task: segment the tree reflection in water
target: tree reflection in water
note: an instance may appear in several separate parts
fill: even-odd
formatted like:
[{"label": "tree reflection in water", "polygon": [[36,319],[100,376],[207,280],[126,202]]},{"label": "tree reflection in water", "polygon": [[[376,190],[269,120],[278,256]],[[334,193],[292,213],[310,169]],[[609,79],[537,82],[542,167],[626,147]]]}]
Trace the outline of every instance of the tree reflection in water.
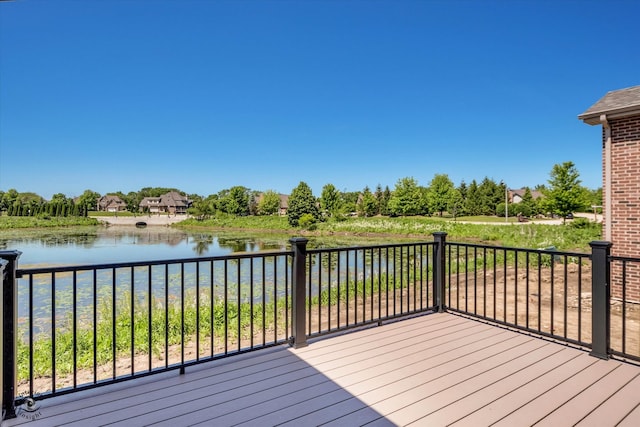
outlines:
[{"label": "tree reflection in water", "polygon": [[198,255],[202,255],[208,252],[210,245],[212,245],[214,240],[212,235],[205,234],[193,235],[192,239],[194,243],[193,249]]}]

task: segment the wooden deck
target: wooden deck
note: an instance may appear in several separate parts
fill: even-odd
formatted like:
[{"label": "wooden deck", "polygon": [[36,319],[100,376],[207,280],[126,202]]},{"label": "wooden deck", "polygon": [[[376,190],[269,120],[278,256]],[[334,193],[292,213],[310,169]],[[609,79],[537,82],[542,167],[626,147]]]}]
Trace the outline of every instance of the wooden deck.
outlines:
[{"label": "wooden deck", "polygon": [[3,422],[2,427],[23,424],[34,426],[160,425],[173,427],[189,425],[217,426],[242,425],[268,426],[279,425],[305,426],[322,424],[348,426],[364,425],[469,426],[581,425],[590,426],[640,426],[640,367],[613,360],[600,360],[583,351],[451,314],[432,314],[310,342],[308,347],[298,350],[283,346],[189,368],[184,375],[171,372],[42,401],[37,412],[21,412],[17,418]]}]

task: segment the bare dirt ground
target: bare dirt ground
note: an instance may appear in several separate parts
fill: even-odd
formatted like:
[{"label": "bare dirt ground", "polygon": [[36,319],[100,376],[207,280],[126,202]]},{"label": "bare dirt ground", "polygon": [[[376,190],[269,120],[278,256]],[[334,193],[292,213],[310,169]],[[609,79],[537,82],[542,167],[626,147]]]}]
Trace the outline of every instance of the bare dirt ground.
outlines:
[{"label": "bare dirt ground", "polygon": [[[508,323],[579,342],[591,343],[591,271],[588,265],[567,264],[566,275],[564,268],[542,268],[539,275],[537,268],[499,270],[449,276],[446,303],[452,309],[460,310],[492,320]],[[311,323],[309,334],[317,334],[365,321],[429,306],[433,297],[429,286],[424,286],[420,292],[397,291],[383,292],[379,299],[377,295],[372,298],[350,298],[349,307],[342,303],[339,314],[336,306],[313,307],[310,315]],[[640,357],[640,304],[613,300],[611,306],[611,348]],[[174,364],[179,363],[182,358],[182,349],[178,344],[169,348],[167,362],[164,348],[154,354],[149,359],[149,354],[136,354],[134,360],[134,372],[141,372]],[[210,337],[202,337],[198,349],[194,338],[184,346],[184,360],[194,360],[198,357],[207,358],[212,354]],[[236,351],[238,347],[237,339],[229,337],[225,347],[224,338],[215,337],[213,355]],[[132,372],[131,357],[121,356],[116,361],[115,376],[128,375]],[[286,339],[284,324],[278,324],[278,333],[271,329],[266,331],[265,340],[269,342]],[[50,377],[34,379],[34,391],[42,393],[51,390],[52,382]],[[97,367],[96,375],[98,380],[113,378],[113,363]],[[93,370],[79,370],[75,379],[78,385],[94,382]],[[56,378],[56,389],[73,386],[73,376]],[[29,395],[28,383],[24,382],[18,385],[18,395]],[[244,334],[240,345],[243,349],[251,344],[250,334]],[[254,334],[254,343],[263,343],[262,329]]]}]

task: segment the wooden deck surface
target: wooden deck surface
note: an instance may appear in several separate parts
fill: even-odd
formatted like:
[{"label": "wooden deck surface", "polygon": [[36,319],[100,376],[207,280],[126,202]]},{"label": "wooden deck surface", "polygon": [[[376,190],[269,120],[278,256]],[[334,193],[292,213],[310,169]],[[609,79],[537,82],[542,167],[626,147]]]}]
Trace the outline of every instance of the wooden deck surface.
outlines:
[{"label": "wooden deck surface", "polygon": [[545,426],[640,426],[640,367],[613,360],[605,361],[590,356],[584,351],[451,314],[431,314],[311,342],[307,348],[297,349],[282,346],[189,368],[184,375],[171,372],[42,401],[36,412],[20,412],[16,419],[4,421],[2,427],[22,424],[33,426],[129,426],[152,425],[177,427],[191,425],[214,426],[246,425],[263,427],[277,425],[305,426],[320,425],[353,426],[363,425],[468,426],[527,426],[535,424]]}]

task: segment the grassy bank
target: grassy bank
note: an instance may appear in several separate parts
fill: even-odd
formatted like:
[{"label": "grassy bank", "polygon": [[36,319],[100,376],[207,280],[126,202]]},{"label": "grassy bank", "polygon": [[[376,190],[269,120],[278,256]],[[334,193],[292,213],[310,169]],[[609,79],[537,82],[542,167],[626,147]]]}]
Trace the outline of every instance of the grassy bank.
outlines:
[{"label": "grassy bank", "polygon": [[447,232],[449,241],[467,242],[526,248],[542,248],[553,246],[560,250],[585,252],[589,250],[589,241],[601,240],[601,225],[580,220],[575,220],[564,225],[505,223],[486,224],[461,222],[448,219],[421,217],[397,217],[349,218],[339,221],[329,221],[315,224],[312,230],[297,229],[289,226],[286,217],[224,217],[202,221],[192,219],[181,222],[175,226],[187,229],[222,229],[269,230],[288,233],[294,235],[347,235],[414,238],[421,240],[430,240],[432,233],[440,231]]},{"label": "grassy bank", "polygon": [[99,223],[96,219],[88,217],[52,217],[48,218],[30,217],[4,216],[0,216],[0,230],[32,228],[45,228],[64,227],[87,226],[99,225]]}]

